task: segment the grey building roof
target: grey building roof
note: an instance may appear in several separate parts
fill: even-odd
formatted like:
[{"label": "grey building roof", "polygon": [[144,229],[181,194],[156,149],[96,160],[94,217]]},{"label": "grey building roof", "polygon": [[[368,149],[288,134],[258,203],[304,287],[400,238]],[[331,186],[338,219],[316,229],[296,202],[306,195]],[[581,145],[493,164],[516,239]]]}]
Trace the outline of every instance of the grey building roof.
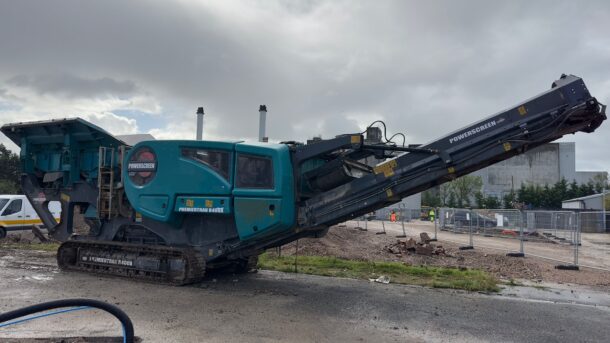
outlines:
[{"label": "grey building roof", "polygon": [[155,140],[154,136],[153,136],[149,134],[131,134],[129,135],[116,135],[115,137],[120,140],[128,144],[129,145],[133,146],[142,141],[146,141]]},{"label": "grey building roof", "polygon": [[[562,203],[580,201],[592,199],[599,197],[600,197],[604,194],[602,193],[597,193],[599,194],[595,194],[587,196],[576,198],[566,200],[562,201]],[[610,194],[610,192],[606,192],[605,194],[607,195]]]}]

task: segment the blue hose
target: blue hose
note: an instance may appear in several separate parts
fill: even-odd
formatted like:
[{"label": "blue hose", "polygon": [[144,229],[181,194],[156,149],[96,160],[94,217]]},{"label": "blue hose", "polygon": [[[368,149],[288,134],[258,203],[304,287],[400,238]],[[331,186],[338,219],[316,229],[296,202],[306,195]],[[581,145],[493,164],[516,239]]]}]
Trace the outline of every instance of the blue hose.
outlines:
[{"label": "blue hose", "polygon": [[1,324],[0,323],[0,328],[25,322],[32,320],[49,316],[64,313],[70,312],[87,309],[91,308],[87,306],[81,306],[83,307],[78,307],[69,309],[53,311],[38,315],[14,321]]},{"label": "blue hose", "polygon": [[[133,324],[127,315],[117,307],[100,301],[87,299],[64,299],[35,305],[5,313],[0,314],[0,328],[25,322],[36,319],[58,314],[94,308],[103,310],[113,315],[120,320],[122,326],[123,340],[124,343],[134,343],[134,335]],[[8,321],[36,313],[56,308],[68,307],[71,306],[77,306],[72,308],[48,312],[22,319],[12,321]]]}]

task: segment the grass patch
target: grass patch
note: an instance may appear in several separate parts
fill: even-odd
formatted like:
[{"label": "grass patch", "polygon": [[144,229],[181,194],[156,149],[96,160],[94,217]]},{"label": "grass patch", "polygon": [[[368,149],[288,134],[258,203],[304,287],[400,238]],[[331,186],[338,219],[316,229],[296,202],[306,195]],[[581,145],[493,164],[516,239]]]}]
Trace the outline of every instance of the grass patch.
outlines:
[{"label": "grass patch", "polygon": [[[346,260],[332,257],[316,256],[298,256],[298,273],[327,276],[360,279],[372,279],[384,275],[390,277],[392,283],[408,284],[442,288],[461,289],[471,291],[488,291],[495,292],[499,291],[498,282],[494,277],[484,271],[469,269],[465,270],[454,268],[419,266],[413,266],[398,262],[377,262]],[[265,253],[259,257],[259,268],[287,272],[294,272],[294,256],[275,257]]]},{"label": "grass patch", "polygon": [[36,250],[41,251],[56,252],[59,247],[60,243],[42,243],[38,244],[24,243],[0,243],[0,249],[8,249],[31,250]]}]

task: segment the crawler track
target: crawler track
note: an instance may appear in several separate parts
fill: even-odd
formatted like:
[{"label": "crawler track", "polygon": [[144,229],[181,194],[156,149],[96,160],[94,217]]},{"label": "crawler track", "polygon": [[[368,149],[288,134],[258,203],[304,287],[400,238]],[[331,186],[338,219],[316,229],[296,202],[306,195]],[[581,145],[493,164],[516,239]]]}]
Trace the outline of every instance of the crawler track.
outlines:
[{"label": "crawler track", "polygon": [[149,245],[142,245],[118,242],[68,241],[62,244],[58,250],[57,259],[60,269],[65,270],[111,275],[146,281],[160,284],[179,285],[191,284],[201,281],[205,273],[205,260],[201,254],[190,248],[185,248]]}]

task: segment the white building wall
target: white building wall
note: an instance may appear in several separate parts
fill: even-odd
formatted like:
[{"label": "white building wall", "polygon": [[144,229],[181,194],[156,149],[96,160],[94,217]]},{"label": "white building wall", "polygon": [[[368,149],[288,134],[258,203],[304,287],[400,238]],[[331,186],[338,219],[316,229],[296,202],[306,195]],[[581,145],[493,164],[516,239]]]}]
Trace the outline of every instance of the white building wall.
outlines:
[{"label": "white building wall", "polygon": [[576,164],[575,153],[575,142],[566,142],[564,143],[558,143],[558,147],[559,149],[558,153],[559,163],[559,175],[560,179],[563,178],[569,182],[572,182],[573,180],[577,180]]},{"label": "white building wall", "polygon": [[[518,190],[522,184],[552,185],[561,179],[562,176],[575,177],[575,170],[574,143],[551,143],[539,147],[522,154],[475,172],[471,174],[481,176],[483,183],[483,192],[488,196],[494,196],[501,198],[504,194],[509,193],[511,189]],[[560,148],[562,144],[569,144],[565,148]]]},{"label": "white building wall", "polygon": [[[403,204],[404,208],[411,209],[421,209],[421,193],[417,193],[406,198],[402,199],[401,204]],[[392,205],[392,207],[394,207],[398,205],[397,203],[396,205]]]},{"label": "white building wall", "polygon": [[594,177],[599,175],[600,176],[607,178],[608,177],[608,173],[606,172],[590,171],[577,171],[576,174],[576,179],[577,183],[581,184],[585,184],[593,180]]}]

